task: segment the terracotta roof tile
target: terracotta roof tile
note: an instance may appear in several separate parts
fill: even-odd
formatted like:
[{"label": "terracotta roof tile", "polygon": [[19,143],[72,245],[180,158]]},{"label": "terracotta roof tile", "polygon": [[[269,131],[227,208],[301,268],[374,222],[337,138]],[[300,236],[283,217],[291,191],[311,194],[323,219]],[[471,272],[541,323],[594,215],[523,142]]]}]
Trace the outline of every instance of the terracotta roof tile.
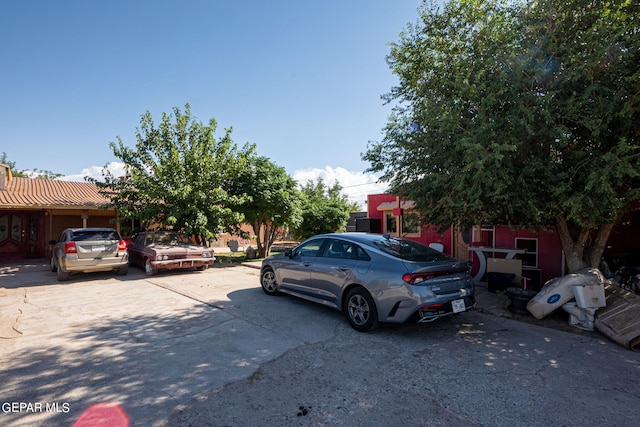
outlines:
[{"label": "terracotta roof tile", "polygon": [[0,190],[0,208],[4,206],[45,208],[46,207],[70,207],[97,208],[106,204],[109,200],[99,194],[97,186],[91,183],[13,177],[8,181],[4,190]]}]

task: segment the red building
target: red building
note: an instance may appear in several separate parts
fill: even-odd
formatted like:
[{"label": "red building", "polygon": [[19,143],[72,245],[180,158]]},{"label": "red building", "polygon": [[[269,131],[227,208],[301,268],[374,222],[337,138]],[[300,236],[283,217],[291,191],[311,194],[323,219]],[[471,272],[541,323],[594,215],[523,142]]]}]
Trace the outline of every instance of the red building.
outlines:
[{"label": "red building", "polygon": [[[469,260],[474,264],[472,272],[479,281],[486,271],[487,264],[496,259],[514,259],[522,261],[522,276],[528,277],[532,286],[539,287],[549,279],[565,274],[565,261],[560,240],[555,226],[541,227],[534,230],[495,225],[483,225],[475,226],[468,230],[461,230],[455,227],[450,227],[443,233],[438,232],[433,225],[418,226],[418,215],[413,211],[414,203],[408,200],[402,200],[391,194],[368,195],[367,206],[368,221],[373,220],[380,225],[379,232],[410,238],[427,245],[434,244],[441,244],[444,252],[458,259]],[[640,210],[633,210],[615,227],[610,236],[604,256],[613,271],[622,266],[640,266]]]}]

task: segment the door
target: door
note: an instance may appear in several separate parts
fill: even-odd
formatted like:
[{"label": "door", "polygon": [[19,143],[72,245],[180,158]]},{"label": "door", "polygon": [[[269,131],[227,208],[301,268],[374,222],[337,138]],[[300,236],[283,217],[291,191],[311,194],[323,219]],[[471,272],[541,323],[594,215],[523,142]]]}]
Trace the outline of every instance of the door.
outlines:
[{"label": "door", "polygon": [[285,258],[277,269],[278,279],[281,286],[308,296],[313,294],[311,280],[311,272],[320,252],[325,239],[314,239],[300,245],[294,249],[290,258]]},{"label": "door", "polygon": [[352,283],[355,274],[358,261],[356,257],[357,251],[357,246],[352,243],[339,239],[334,238],[329,239],[321,257],[317,258],[311,271],[313,287],[316,297],[324,303],[337,308],[339,305],[338,299],[341,294],[344,287]]},{"label": "door", "polygon": [[27,240],[25,230],[27,221],[25,215],[11,213],[12,214],[0,214],[0,254],[2,254],[2,259],[8,259],[13,260],[26,258],[28,254]]},{"label": "door", "polygon": [[468,247],[471,241],[471,229],[462,230],[459,226],[453,229],[454,235],[454,248],[453,255],[456,259],[466,261],[470,260]]},{"label": "door", "polygon": [[26,236],[23,235],[26,241],[27,251],[27,258],[40,258],[44,256],[44,255],[40,249],[41,247],[40,242],[41,224],[39,215],[28,215],[27,220],[27,227],[28,227]]}]

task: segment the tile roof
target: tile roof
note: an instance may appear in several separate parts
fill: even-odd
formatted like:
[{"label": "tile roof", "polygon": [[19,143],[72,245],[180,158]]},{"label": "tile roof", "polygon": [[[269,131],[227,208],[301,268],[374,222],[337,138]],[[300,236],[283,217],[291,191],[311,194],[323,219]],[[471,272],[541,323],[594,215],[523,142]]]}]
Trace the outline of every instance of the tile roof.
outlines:
[{"label": "tile roof", "polygon": [[6,182],[6,188],[0,191],[0,207],[25,208],[73,208],[96,209],[106,204],[109,200],[99,194],[97,186],[92,183],[13,177]]}]

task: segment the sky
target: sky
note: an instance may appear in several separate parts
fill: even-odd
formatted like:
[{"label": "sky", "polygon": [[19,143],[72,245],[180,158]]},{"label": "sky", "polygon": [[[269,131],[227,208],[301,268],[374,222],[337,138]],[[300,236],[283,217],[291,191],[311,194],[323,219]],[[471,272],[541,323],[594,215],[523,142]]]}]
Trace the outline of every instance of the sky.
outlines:
[{"label": "sky", "polygon": [[127,146],[135,146],[135,133],[142,115],[149,110],[157,124],[163,114],[190,104],[192,114],[205,124],[215,117],[220,138],[226,128],[233,128],[232,140],[240,146],[247,142],[256,144],[258,154],[268,157],[302,184],[321,177],[330,185],[337,179],[349,199],[363,204],[367,194],[381,193],[387,186],[366,170],[370,165],[360,159],[369,141],[380,141],[391,107],[380,98],[398,82],[384,60],[402,30],[417,20],[420,0],[185,0],[181,1],[151,0],[28,0],[3,2],[0,15],[0,149],[19,170],[44,170],[63,174],[66,180],[81,180],[86,175],[100,178],[105,164],[116,170],[120,166],[108,144],[119,136]]}]

